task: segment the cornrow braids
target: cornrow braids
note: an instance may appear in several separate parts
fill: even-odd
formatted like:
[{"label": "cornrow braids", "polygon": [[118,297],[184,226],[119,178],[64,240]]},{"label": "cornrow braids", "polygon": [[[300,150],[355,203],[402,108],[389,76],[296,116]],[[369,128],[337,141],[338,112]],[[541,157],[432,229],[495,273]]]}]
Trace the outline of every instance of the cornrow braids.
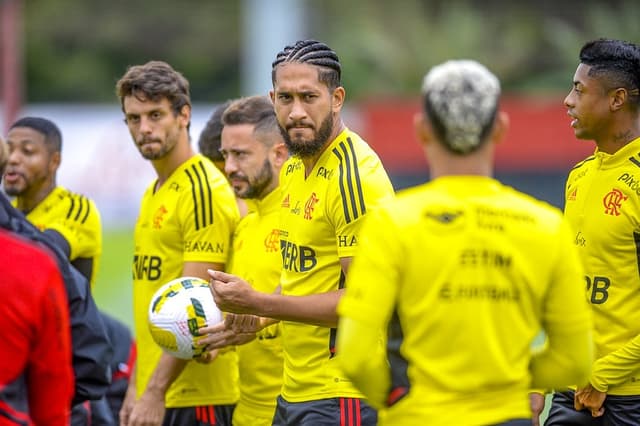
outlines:
[{"label": "cornrow braids", "polygon": [[286,46],[282,51],[278,53],[275,60],[272,64],[272,82],[275,83],[276,72],[276,68],[283,63],[300,63],[318,66],[322,69],[319,72],[319,80],[324,83],[331,89],[335,89],[341,85],[341,66],[337,53],[323,43],[315,40],[299,40],[295,44]]}]

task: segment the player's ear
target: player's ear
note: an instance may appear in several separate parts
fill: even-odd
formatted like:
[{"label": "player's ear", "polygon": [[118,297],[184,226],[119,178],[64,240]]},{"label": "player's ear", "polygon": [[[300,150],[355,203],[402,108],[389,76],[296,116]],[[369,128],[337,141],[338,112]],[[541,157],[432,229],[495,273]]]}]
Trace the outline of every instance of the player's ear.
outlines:
[{"label": "player's ear", "polygon": [[49,164],[49,174],[51,175],[55,174],[61,163],[61,153],[59,152],[53,152],[50,157]]},{"label": "player's ear", "polygon": [[190,121],[191,117],[191,107],[188,105],[183,105],[180,111],[178,116],[185,128],[186,128]]},{"label": "player's ear", "polygon": [[280,168],[289,157],[289,153],[287,148],[284,142],[279,142],[273,145],[272,152],[272,162],[276,168]]},{"label": "player's ear", "polygon": [[509,128],[510,122],[509,117],[507,113],[503,111],[499,111],[496,115],[494,127],[491,133],[491,139],[492,143],[496,144],[500,143],[504,139]]},{"label": "player's ear", "polygon": [[429,121],[425,116],[423,112],[417,112],[413,118],[416,137],[421,146],[425,147],[431,141],[432,137],[432,129],[431,125]]},{"label": "player's ear", "polygon": [[340,111],[344,103],[345,95],[345,90],[342,86],[338,86],[340,87],[335,88],[332,93],[332,110],[335,114],[336,113]]}]

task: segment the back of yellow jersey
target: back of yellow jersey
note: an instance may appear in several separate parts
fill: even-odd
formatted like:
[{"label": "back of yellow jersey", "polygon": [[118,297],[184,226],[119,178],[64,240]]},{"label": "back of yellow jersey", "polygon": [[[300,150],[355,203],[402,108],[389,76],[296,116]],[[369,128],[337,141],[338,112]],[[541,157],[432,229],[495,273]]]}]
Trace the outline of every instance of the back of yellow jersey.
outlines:
[{"label": "back of yellow jersey", "polygon": [[[541,329],[564,323],[590,324],[586,302],[582,296],[579,262],[571,244],[569,231],[560,211],[486,177],[440,177],[426,185],[400,193],[397,202],[366,219],[359,250],[349,271],[346,294],[339,306],[339,314],[379,327],[390,324],[388,357],[394,386],[404,387],[409,394],[389,409],[390,419],[423,419],[425,424],[491,424],[508,419],[530,417],[527,394],[531,380],[529,369],[531,344]],[[575,297],[550,297],[551,285],[559,287],[552,290]],[[581,314],[570,318],[561,317],[565,309]],[[565,275],[565,265],[571,273]]]}]

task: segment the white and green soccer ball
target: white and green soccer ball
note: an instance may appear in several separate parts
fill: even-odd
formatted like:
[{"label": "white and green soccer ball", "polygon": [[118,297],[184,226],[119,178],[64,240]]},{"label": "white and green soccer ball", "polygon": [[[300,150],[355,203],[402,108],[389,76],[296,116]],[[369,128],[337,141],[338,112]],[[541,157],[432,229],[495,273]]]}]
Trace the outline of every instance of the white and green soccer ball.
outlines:
[{"label": "white and green soccer ball", "polygon": [[180,359],[191,359],[199,357],[205,349],[197,344],[202,337],[197,333],[199,328],[213,325],[222,321],[222,314],[216,305],[210,291],[208,282],[200,278],[190,277],[181,277],[168,282],[158,289],[151,299],[148,312],[148,323],[150,332],[155,342],[167,353]]}]

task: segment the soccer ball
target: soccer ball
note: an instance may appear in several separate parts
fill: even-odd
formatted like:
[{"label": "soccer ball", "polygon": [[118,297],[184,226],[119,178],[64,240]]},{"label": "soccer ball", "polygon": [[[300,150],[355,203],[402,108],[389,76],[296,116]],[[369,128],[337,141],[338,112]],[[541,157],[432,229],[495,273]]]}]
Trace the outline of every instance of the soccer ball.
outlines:
[{"label": "soccer ball", "polygon": [[213,325],[222,321],[222,314],[216,305],[210,291],[208,282],[200,278],[190,277],[181,277],[167,283],[157,290],[151,299],[148,312],[148,321],[150,332],[155,342],[167,353],[180,359],[191,359],[199,357],[204,351],[204,347],[199,347],[198,342],[201,338],[197,330],[202,327]]}]

